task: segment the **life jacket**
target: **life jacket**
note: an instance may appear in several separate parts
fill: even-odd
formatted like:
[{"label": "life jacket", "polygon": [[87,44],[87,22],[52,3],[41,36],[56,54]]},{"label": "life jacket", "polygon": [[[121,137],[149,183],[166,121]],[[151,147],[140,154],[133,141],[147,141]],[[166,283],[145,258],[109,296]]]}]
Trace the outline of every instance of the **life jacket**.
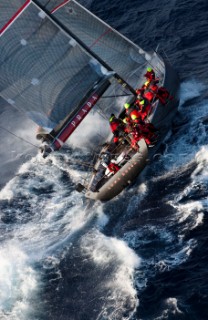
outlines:
[{"label": "life jacket", "polygon": [[164,105],[166,105],[168,101],[168,100],[172,100],[173,98],[170,94],[168,90],[164,87],[159,87],[156,95],[160,102]]},{"label": "life jacket", "polygon": [[118,129],[119,131],[119,126],[121,125],[120,121],[116,118],[111,122],[110,121],[110,126],[112,133],[115,133]]},{"label": "life jacket", "polygon": [[134,106],[130,107],[130,108],[126,110],[126,114],[130,119],[131,122],[136,123],[140,120],[138,119],[141,119],[141,114],[136,106]]},{"label": "life jacket", "polygon": [[119,141],[119,134],[120,132],[124,132],[124,126],[119,119],[115,118],[111,123],[110,121],[110,126],[111,130],[114,135],[114,136],[113,140],[116,145]]},{"label": "life jacket", "polygon": [[155,73],[153,69],[151,71],[147,71],[145,75],[143,76],[147,77],[145,78],[151,81],[155,79]]},{"label": "life jacket", "polygon": [[109,171],[114,173],[114,174],[121,169],[120,168],[117,164],[116,164],[112,162],[110,162],[108,166]]},{"label": "life jacket", "polygon": [[132,133],[132,137],[133,137],[131,142],[133,146],[134,144],[135,146],[135,143],[142,139],[144,139],[147,145],[151,144],[151,138],[153,137],[152,133],[151,133],[147,130],[144,128],[142,128],[142,129],[138,127],[139,128],[135,128],[135,129]]},{"label": "life jacket", "polygon": [[151,109],[151,105],[149,101],[145,98],[143,99],[138,101],[138,104],[137,104],[140,110],[140,117],[143,121],[146,118],[149,113]]},{"label": "life jacket", "polygon": [[145,98],[150,102],[152,102],[155,97],[155,94],[153,92],[149,91],[148,91],[144,93],[143,96]]},{"label": "life jacket", "polygon": [[151,144],[151,140],[152,136],[151,138],[147,133],[143,132],[139,128],[135,128],[132,132],[131,134],[132,136],[131,143],[131,147],[137,150],[137,152],[139,148],[138,143],[138,141],[141,141],[139,140],[144,139],[147,145],[150,145]]},{"label": "life jacket", "polygon": [[157,93],[158,91],[158,87],[155,83],[151,83],[149,87],[149,90],[154,93]]}]

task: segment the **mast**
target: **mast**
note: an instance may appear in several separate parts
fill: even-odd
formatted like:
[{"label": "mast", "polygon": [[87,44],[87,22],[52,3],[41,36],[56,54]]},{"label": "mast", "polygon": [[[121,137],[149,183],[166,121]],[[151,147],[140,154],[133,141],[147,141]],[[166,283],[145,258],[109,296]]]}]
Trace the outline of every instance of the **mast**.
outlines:
[{"label": "mast", "polygon": [[83,101],[79,107],[74,114],[68,116],[62,124],[60,128],[59,127],[55,128],[48,135],[42,136],[43,144],[40,148],[42,154],[44,158],[51,152],[60,149],[69,137],[76,129],[86,116],[96,104],[103,94],[108,88],[111,84],[110,79],[113,76],[109,74],[109,75],[102,80]]},{"label": "mast", "polygon": [[[110,72],[114,72],[114,70],[104,61],[100,58],[97,54],[90,50],[90,48],[83,42],[72,32],[63,24],[53,15],[52,15],[50,11],[46,9],[43,5],[40,4],[38,0],[31,0],[32,4],[33,3],[44,12],[45,12],[46,15],[50,17],[51,20],[69,35],[88,53],[93,57],[101,64]],[[120,85],[129,89],[129,90],[134,96],[138,96],[137,95],[133,87],[126,82],[121,76],[116,73],[113,74],[113,75],[116,79]]]}]

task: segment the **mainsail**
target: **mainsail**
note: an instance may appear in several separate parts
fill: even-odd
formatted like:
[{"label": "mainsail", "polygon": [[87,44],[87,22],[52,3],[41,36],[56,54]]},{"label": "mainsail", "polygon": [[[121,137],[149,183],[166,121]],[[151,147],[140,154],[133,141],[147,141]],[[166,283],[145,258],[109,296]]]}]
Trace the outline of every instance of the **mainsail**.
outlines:
[{"label": "mainsail", "polygon": [[[1,29],[6,30],[0,38],[1,45],[0,64],[0,95],[10,104],[24,112],[40,126],[48,128],[53,128],[78,106],[80,101],[80,97],[84,97],[92,87],[106,76],[106,70],[94,59],[89,55],[77,44],[77,42],[55,24],[32,2],[18,15],[16,10],[17,6],[15,5],[10,19],[16,15],[15,23],[8,25],[1,18]],[[0,16],[3,17],[8,8],[11,4],[0,6]],[[26,3],[25,1],[19,1],[19,8],[23,8]],[[11,2],[16,4],[16,0]]]},{"label": "mainsail", "polygon": [[[23,112],[36,123],[51,133],[54,140],[55,148],[67,139],[67,135],[62,131],[67,128],[69,135],[73,130],[69,129],[74,121],[81,120],[86,116],[80,112],[92,98],[95,94],[97,98],[92,105],[98,101],[106,90],[106,96],[117,95],[119,90],[134,94],[134,88],[140,84],[139,79],[150,57],[147,53],[89,12],[75,1],[59,0],[9,0],[0,2],[0,94],[7,102]],[[99,103],[103,112],[109,113],[115,106],[115,101],[107,99]],[[155,66],[162,79],[164,69],[162,60],[157,57],[157,62]],[[56,140],[60,135],[64,137],[64,141]],[[116,77],[116,81],[112,81],[112,77]]]}]

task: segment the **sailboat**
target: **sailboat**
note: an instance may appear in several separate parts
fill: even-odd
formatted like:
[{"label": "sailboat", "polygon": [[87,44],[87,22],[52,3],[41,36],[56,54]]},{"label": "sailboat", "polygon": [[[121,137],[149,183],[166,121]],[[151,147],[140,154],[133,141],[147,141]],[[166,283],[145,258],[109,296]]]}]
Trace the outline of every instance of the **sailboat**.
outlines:
[{"label": "sailboat", "polygon": [[[2,0],[0,6],[0,96],[8,103],[24,113],[38,125],[37,138],[41,140],[40,150],[45,158],[51,152],[59,150],[80,125],[85,122],[93,110],[101,119],[99,128],[92,124],[91,129],[95,131],[95,138],[102,136],[102,141],[94,142],[94,150],[91,163],[92,169],[88,182],[78,184],[77,190],[85,193],[85,197],[96,200],[107,201],[116,196],[134,181],[157,151],[162,141],[169,131],[179,103],[178,95],[179,81],[177,74],[169,63],[157,51],[147,52],[112,28],[74,0],[55,0],[51,1],[39,0]],[[145,70],[150,66],[155,72],[161,86],[166,88],[173,98],[167,102],[165,106],[156,98],[151,105],[151,109],[145,121],[154,125],[159,132],[159,136],[154,146],[149,147],[143,138],[138,141],[136,151],[131,144],[131,135],[126,135],[115,149],[108,122],[109,117],[114,114],[122,121],[124,117],[123,98],[130,104],[134,103],[137,97],[136,88],[143,86]],[[118,171],[109,173],[108,165],[113,162],[117,164]]]}]

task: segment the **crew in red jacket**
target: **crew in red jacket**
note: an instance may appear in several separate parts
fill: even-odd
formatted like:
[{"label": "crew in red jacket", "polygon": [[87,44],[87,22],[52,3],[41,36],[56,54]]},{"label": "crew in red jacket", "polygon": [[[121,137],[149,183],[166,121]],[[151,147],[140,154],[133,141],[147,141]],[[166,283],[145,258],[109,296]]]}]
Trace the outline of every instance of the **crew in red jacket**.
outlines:
[{"label": "crew in red jacket", "polygon": [[114,143],[117,144],[119,143],[119,138],[121,133],[124,132],[125,127],[121,120],[120,120],[113,114],[111,114],[111,116],[109,120],[110,127],[112,132],[114,136]]},{"label": "crew in red jacket", "polygon": [[124,120],[125,124],[127,122],[129,122],[129,124],[130,124],[134,123],[132,124],[138,123],[142,116],[142,115],[137,106],[136,105],[132,105],[128,103],[126,103],[125,102],[124,107],[126,110],[126,119],[125,117],[126,122]]},{"label": "crew in red jacket", "polygon": [[131,138],[131,147],[138,151],[139,148],[137,143],[140,139],[144,138],[146,143],[149,145],[152,144],[152,141],[155,136],[155,132],[157,132],[156,128],[151,124],[149,123],[145,123],[142,119],[144,116],[144,114],[138,111],[137,106],[131,106],[130,104],[126,103],[125,103],[124,107],[126,108],[126,112],[127,116],[124,120],[125,123],[128,123],[130,129],[129,131]]},{"label": "crew in red jacket", "polygon": [[112,162],[110,162],[108,166],[108,170],[112,173],[114,174],[121,169],[120,168],[117,164],[116,164]]},{"label": "crew in red jacket", "polygon": [[134,149],[137,145],[138,146],[137,142],[142,139],[144,139],[147,145],[150,146],[154,145],[157,139],[158,135],[154,132],[151,131],[148,126],[142,126],[138,125],[138,126],[134,128],[134,129],[131,133],[132,137],[131,141],[131,145]]},{"label": "crew in red jacket", "polygon": [[155,80],[155,74],[154,70],[150,67],[148,67],[147,70],[146,74],[144,74],[145,78],[151,82],[153,80]]},{"label": "crew in red jacket", "polygon": [[138,107],[140,111],[142,121],[143,120],[149,115],[149,114],[151,110],[151,105],[149,101],[145,98],[144,97],[136,100],[136,104]]}]

